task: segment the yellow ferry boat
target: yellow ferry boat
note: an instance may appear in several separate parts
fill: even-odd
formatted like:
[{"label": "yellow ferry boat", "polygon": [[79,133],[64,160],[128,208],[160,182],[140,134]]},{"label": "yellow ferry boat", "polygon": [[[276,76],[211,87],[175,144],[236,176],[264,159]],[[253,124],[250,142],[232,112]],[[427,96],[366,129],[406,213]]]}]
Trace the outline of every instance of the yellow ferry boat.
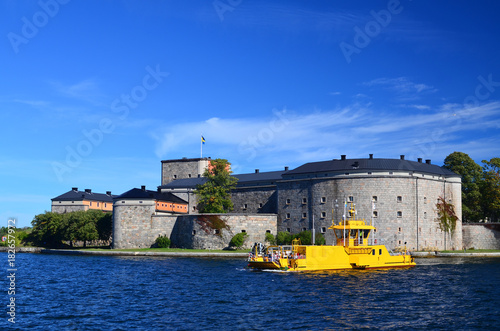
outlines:
[{"label": "yellow ferry boat", "polygon": [[348,217],[336,224],[332,219],[332,225],[328,229],[333,230],[335,235],[335,245],[324,245],[320,246],[310,245],[302,245],[299,239],[294,239],[290,245],[271,246],[265,249],[262,244],[255,244],[248,258],[248,268],[266,270],[303,271],[357,269],[393,268],[402,267],[412,267],[416,265],[413,258],[405,248],[403,252],[395,254],[389,252],[385,246],[377,243],[376,239],[370,238],[371,231],[376,230],[374,226],[366,224],[364,219],[356,219],[355,205],[351,203]]}]

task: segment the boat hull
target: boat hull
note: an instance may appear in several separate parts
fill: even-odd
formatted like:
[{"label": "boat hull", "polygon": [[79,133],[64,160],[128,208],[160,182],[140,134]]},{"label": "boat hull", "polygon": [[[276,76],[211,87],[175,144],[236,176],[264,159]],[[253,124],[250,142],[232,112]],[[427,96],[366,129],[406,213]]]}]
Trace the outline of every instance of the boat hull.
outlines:
[{"label": "boat hull", "polygon": [[250,256],[248,266],[249,268],[263,270],[281,270],[293,272],[328,270],[362,269],[376,269],[399,268],[412,267],[416,265],[413,258],[408,254],[391,255],[383,245],[356,247],[330,246],[317,246],[301,245],[294,248],[296,253],[286,257],[266,256]]}]

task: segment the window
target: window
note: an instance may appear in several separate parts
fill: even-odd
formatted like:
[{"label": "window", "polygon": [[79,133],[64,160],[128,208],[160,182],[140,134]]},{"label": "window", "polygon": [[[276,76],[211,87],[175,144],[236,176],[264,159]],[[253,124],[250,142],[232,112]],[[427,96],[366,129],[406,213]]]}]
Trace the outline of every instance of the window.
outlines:
[{"label": "window", "polygon": [[286,204],[289,205],[291,203],[291,199],[287,198],[286,200]]},{"label": "window", "polygon": [[378,198],[377,196],[372,196],[372,202],[377,202]]},{"label": "window", "polygon": [[246,230],[244,229],[241,230],[242,233],[246,233]]},{"label": "window", "polygon": [[321,233],[326,233],[326,227],[321,227]]},{"label": "window", "polygon": [[303,197],[305,198],[302,198],[302,204],[307,204],[307,198]]},{"label": "window", "polygon": [[246,210],[248,206],[246,205],[248,204],[244,204],[243,207],[244,210]]},{"label": "window", "polygon": [[424,204],[427,204],[427,199],[428,198],[424,197]]},{"label": "window", "polygon": [[326,218],[326,212],[321,212],[321,218]]},{"label": "window", "polygon": [[378,211],[373,211],[373,218],[377,218],[378,216]]},{"label": "window", "polygon": [[397,196],[397,202],[400,203],[402,202],[402,196]]},{"label": "window", "polygon": [[174,174],[173,177],[173,179],[177,179],[177,175]]},{"label": "window", "polygon": [[263,203],[259,203],[259,208],[262,208],[263,207]]},{"label": "window", "polygon": [[92,206],[92,202],[90,202],[90,206]]},{"label": "window", "polygon": [[326,203],[327,201],[326,197],[321,197],[321,203]]},{"label": "window", "polygon": [[97,207],[99,207],[99,202],[97,202]]},{"label": "window", "polygon": [[220,234],[220,230],[218,229],[214,229],[214,234]]},{"label": "window", "polygon": [[271,230],[266,230],[266,233],[271,233]]},{"label": "window", "polygon": [[402,232],[402,228],[400,226],[398,229],[399,234],[400,233]]},{"label": "window", "polygon": [[399,239],[398,244],[401,245],[402,243],[401,239],[400,241]]},{"label": "window", "polygon": [[303,219],[307,218],[307,213],[303,212],[305,213],[302,213],[302,217]]},{"label": "window", "polygon": [[345,173],[345,175],[349,175],[349,173]]},{"label": "window", "polygon": [[397,217],[400,218],[402,217],[402,211],[397,211]]},{"label": "window", "polygon": [[292,231],[290,230],[292,229],[288,228],[285,230],[290,233]]},{"label": "window", "polygon": [[302,228],[302,230],[303,232],[307,230],[306,228]]},{"label": "window", "polygon": [[286,219],[290,219],[291,218],[291,214],[290,213],[286,213]]},{"label": "window", "polygon": [[353,202],[354,200],[353,196],[349,196],[348,199],[349,202]]},{"label": "window", "polygon": [[427,212],[424,212],[424,219],[427,219]]}]

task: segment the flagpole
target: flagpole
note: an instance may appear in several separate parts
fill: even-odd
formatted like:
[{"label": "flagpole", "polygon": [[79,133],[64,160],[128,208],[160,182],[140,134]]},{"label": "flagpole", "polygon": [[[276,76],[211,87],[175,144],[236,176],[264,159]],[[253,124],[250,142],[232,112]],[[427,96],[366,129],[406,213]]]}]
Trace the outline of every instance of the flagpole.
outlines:
[{"label": "flagpole", "polygon": [[203,158],[202,153],[203,140],[203,136],[201,133],[200,138],[200,158]]}]

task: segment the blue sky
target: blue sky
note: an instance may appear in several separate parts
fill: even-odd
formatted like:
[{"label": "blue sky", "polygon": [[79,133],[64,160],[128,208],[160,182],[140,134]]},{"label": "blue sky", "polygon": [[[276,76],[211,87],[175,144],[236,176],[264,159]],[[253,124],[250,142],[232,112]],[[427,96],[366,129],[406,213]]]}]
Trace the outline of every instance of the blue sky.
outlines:
[{"label": "blue sky", "polygon": [[281,170],[285,165],[293,168],[304,163],[348,156],[396,158],[401,154],[412,160],[422,157],[440,165],[448,154],[457,151],[468,153],[476,162],[500,156],[500,37],[499,4],[494,1],[348,1],[268,1],[258,0],[140,1],[54,0],[26,1],[2,0],[0,6],[1,90],[0,223],[7,224],[7,218],[16,217],[20,227],[29,225],[34,215],[50,210],[50,200],[74,187],[118,194],[142,184],[154,190],[160,183],[161,160],[200,156],[200,134],[204,136],[203,156],[229,159],[235,173]]}]

